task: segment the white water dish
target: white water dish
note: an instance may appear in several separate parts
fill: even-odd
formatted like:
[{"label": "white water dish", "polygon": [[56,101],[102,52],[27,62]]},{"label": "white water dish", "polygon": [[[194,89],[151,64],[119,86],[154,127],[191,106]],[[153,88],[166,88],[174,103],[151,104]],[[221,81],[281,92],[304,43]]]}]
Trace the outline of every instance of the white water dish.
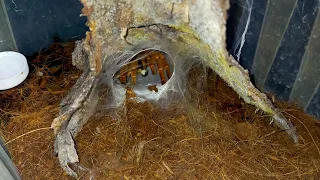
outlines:
[{"label": "white water dish", "polygon": [[29,68],[27,62],[27,60],[25,56],[19,53],[11,51],[6,51],[4,52],[0,52],[0,90],[4,90],[12,88],[18,85],[23,82],[26,78],[29,72]]}]

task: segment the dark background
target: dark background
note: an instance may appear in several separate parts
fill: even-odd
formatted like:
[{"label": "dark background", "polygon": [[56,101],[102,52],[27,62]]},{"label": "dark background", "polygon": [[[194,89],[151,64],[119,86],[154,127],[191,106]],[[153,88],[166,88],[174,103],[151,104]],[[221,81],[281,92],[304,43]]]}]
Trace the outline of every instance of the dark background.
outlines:
[{"label": "dark background", "polygon": [[13,0],[4,0],[4,2],[18,50],[22,53],[28,56],[44,48],[46,48],[53,42],[59,40],[65,42],[73,40],[82,39],[85,35],[87,28],[85,25],[86,19],[85,17],[78,17],[81,13],[82,5],[79,0]]}]

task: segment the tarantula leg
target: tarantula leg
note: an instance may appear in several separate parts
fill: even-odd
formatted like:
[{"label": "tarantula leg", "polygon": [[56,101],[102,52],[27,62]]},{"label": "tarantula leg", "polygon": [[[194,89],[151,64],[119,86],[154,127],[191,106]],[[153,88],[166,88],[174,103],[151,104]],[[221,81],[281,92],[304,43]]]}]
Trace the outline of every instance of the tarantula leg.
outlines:
[{"label": "tarantula leg", "polygon": [[129,88],[131,87],[126,87],[126,96],[128,99],[136,97],[136,95],[133,90],[134,89]]},{"label": "tarantula leg", "polygon": [[162,85],[166,83],[166,79],[165,74],[163,69],[163,65],[161,60],[158,54],[159,54],[161,53],[157,53],[155,56],[155,60],[157,65],[159,74],[161,79],[161,83]]},{"label": "tarantula leg", "polygon": [[132,81],[132,84],[135,85],[137,80],[137,75],[138,61],[135,61],[130,64],[131,68],[130,66],[131,69],[130,69]]},{"label": "tarantula leg", "polygon": [[154,55],[149,55],[149,57],[148,55],[146,59],[147,59],[148,66],[149,65],[153,75],[157,74],[156,73],[155,66],[155,61],[153,57],[152,56]]},{"label": "tarantula leg", "polygon": [[164,69],[165,68],[168,79],[170,79],[172,74],[171,73],[169,65],[166,59],[163,54],[160,54],[160,61],[163,65]]},{"label": "tarantula leg", "polygon": [[[126,65],[127,67],[128,65],[128,70],[127,68],[128,72],[127,75],[130,79],[131,76],[131,82],[134,86],[136,83],[136,77],[137,69],[136,69],[138,65],[138,61],[133,61],[135,62],[132,62]],[[134,65],[136,64],[137,66]]]},{"label": "tarantula leg", "polygon": [[147,69],[147,64],[145,59],[141,59],[142,67],[144,70]]},{"label": "tarantula leg", "polygon": [[121,83],[124,84],[127,82],[127,65],[125,65],[121,68],[120,72],[119,77]]}]

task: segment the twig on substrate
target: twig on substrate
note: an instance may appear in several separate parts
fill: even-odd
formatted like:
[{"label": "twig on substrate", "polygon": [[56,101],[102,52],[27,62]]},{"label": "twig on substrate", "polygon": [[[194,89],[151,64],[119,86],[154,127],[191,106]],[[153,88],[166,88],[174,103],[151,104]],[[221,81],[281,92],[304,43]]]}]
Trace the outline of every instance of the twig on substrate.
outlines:
[{"label": "twig on substrate", "polygon": [[5,143],[5,145],[7,145],[11,143],[16,140],[21,138],[32,133],[43,130],[48,130],[52,128],[50,127],[43,127],[45,128],[40,128],[30,131],[19,136]]}]

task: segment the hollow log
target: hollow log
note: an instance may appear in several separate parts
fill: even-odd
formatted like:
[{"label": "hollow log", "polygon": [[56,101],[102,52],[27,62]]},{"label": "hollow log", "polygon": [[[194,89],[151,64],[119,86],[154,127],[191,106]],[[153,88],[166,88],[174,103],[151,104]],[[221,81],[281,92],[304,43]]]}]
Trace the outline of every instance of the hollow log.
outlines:
[{"label": "hollow log", "polygon": [[246,103],[252,104],[272,117],[273,121],[280,128],[286,131],[295,143],[299,140],[295,129],[290,122],[280,111],[276,109],[267,96],[254,87],[249,78],[248,71],[242,68],[234,58],[227,53],[226,46],[226,28],[227,10],[229,6],[229,0],[102,0],[81,0],[84,7],[81,16],[87,16],[89,29],[84,40],[77,42],[76,48],[73,54],[73,64],[85,71],[67,96],[61,103],[60,115],[53,121],[52,126],[56,137],[55,142],[55,151],[58,155],[61,166],[69,175],[77,177],[76,173],[69,165],[79,162],[74,142],[74,138],[93,113],[99,97],[97,91],[99,84],[103,81],[107,82],[111,91],[110,103],[112,107],[120,106],[123,100],[116,90],[112,91],[115,86],[113,82],[113,76],[127,60],[141,50],[150,48],[163,51],[170,55],[175,63],[180,62],[182,72],[190,61],[185,60],[195,56],[214,71],[232,87]]}]

